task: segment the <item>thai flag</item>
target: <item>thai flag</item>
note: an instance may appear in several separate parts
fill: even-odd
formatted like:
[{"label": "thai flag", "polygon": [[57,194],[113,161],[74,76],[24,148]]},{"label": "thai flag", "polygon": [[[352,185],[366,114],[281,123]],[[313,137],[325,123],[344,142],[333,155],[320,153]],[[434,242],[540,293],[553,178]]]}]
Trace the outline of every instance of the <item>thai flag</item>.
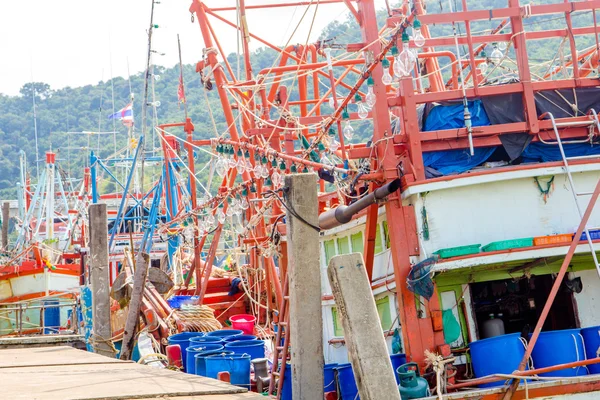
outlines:
[{"label": "thai flag", "polygon": [[110,119],[117,119],[121,120],[124,125],[129,127],[133,126],[134,121],[133,118],[132,102],[125,107],[117,112],[113,114],[108,117]]}]

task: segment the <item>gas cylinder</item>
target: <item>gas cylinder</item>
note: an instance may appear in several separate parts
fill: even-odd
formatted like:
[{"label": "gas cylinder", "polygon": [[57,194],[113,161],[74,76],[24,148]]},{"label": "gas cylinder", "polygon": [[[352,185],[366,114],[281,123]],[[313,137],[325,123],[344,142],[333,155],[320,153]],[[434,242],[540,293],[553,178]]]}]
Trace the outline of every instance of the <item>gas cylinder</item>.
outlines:
[{"label": "gas cylinder", "polygon": [[407,363],[400,366],[396,371],[400,383],[398,387],[402,400],[417,399],[424,397],[430,396],[430,392],[427,380],[421,377],[419,371],[417,363]]}]

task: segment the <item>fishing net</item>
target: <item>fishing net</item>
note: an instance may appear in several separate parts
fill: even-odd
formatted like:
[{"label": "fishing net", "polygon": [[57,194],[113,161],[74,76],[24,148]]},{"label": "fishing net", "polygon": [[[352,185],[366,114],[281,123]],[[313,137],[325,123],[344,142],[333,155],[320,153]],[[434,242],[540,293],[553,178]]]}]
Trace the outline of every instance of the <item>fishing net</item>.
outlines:
[{"label": "fishing net", "polygon": [[407,283],[408,289],[414,293],[423,297],[429,300],[432,296],[434,292],[434,285],[432,279],[433,272],[432,268],[438,260],[438,256],[433,256],[421,262],[412,266],[411,270],[407,278]]}]

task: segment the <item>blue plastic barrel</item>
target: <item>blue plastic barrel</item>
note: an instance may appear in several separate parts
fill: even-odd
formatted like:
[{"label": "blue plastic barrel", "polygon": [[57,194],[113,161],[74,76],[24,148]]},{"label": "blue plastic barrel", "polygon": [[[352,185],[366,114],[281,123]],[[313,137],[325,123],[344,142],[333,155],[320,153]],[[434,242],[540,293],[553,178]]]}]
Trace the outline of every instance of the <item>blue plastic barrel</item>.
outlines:
[{"label": "blue plastic barrel", "polygon": [[286,364],[284,378],[283,386],[282,387],[281,400],[291,400],[293,399],[292,394],[292,371],[291,364],[287,363]]},{"label": "blue plastic barrel", "polygon": [[43,334],[58,334],[60,326],[60,315],[59,300],[53,299],[55,300],[47,300],[43,302],[44,308],[43,317],[44,327]]},{"label": "blue plastic barrel", "polygon": [[218,337],[202,336],[197,336],[189,339],[190,345],[195,344],[193,345],[206,344],[208,343],[224,345],[223,343],[224,343],[222,339]]},{"label": "blue plastic barrel", "polygon": [[[596,358],[596,355],[600,346],[600,326],[596,326],[592,327],[581,329],[581,335],[583,336],[584,346],[586,354],[586,359],[591,359]],[[592,364],[587,366],[590,374],[600,374],[600,364]]]},{"label": "blue plastic barrel", "polygon": [[229,351],[223,349],[219,350],[210,350],[202,351],[194,355],[195,361],[195,375],[206,376],[206,365],[205,361],[206,357],[216,355],[230,355],[234,354],[233,351]]},{"label": "blue plastic barrel", "polygon": [[239,335],[229,336],[225,338],[224,337],[224,341],[228,343],[230,342],[248,340],[255,340],[258,338],[257,337],[253,335],[243,334],[241,335]]},{"label": "blue plastic barrel", "polygon": [[264,341],[260,340],[246,340],[242,341],[238,341],[227,343],[225,344],[225,348],[228,350],[234,351],[235,354],[246,354],[250,355],[251,359],[262,358],[266,357],[265,356]]},{"label": "blue plastic barrel", "polygon": [[223,350],[223,345],[207,343],[200,345],[191,345],[187,348],[186,353],[186,362],[187,368],[186,372],[190,374],[195,374],[195,355],[196,355],[204,351],[211,350]]},{"label": "blue plastic barrel", "polygon": [[181,349],[182,359],[183,371],[186,371],[186,349],[190,344],[189,339],[201,335],[201,333],[195,332],[183,332],[168,337],[168,345],[179,345]]},{"label": "blue plastic barrel", "polygon": [[234,385],[250,388],[250,356],[247,354],[244,355],[236,354],[230,355],[214,355],[205,358],[206,370],[206,376],[212,378],[217,378],[219,372],[227,371],[230,375],[230,383]]},{"label": "blue plastic barrel", "polygon": [[399,354],[394,354],[390,355],[390,358],[392,366],[397,383],[399,385],[400,381],[397,373],[396,372],[399,367],[407,363],[406,355],[403,353],[397,353]]},{"label": "blue plastic barrel", "polygon": [[337,372],[337,379],[339,391],[337,397],[343,400],[350,400],[361,399],[358,395],[358,390],[352,368],[351,363],[341,364],[334,368]]},{"label": "blue plastic barrel", "polygon": [[[584,360],[586,356],[580,329],[564,330],[541,332],[535,345],[532,352],[532,357],[535,368],[542,368],[556,365]],[[588,371],[586,367],[582,366],[557,371],[539,374],[544,377],[569,377],[587,375]]]},{"label": "blue plastic barrel", "polygon": [[226,338],[228,337],[242,335],[244,332],[241,330],[229,329],[225,329],[223,330],[219,330],[207,333],[206,336],[222,338]]},{"label": "blue plastic barrel", "polygon": [[340,364],[336,363],[332,363],[330,364],[325,364],[324,369],[324,391],[325,393],[330,392],[335,392],[336,390],[335,378],[334,369],[335,368]]},{"label": "blue plastic barrel", "polygon": [[[521,341],[519,333],[514,333],[494,337],[476,341],[469,344],[473,369],[477,378],[493,374],[512,374],[518,367],[525,353],[525,344]],[[483,388],[500,386],[504,385],[504,381],[500,381],[479,385],[479,387]]]}]

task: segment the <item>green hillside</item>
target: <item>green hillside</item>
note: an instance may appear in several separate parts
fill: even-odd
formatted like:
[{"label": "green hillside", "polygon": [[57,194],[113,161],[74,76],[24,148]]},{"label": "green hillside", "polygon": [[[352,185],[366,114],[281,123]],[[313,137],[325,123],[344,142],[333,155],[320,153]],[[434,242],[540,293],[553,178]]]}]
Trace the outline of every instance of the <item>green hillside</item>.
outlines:
[{"label": "green hillside", "polygon": [[[19,169],[19,153],[21,149],[26,152],[30,173],[35,182],[36,155],[32,105],[32,95],[34,87],[36,93],[39,157],[43,160],[44,152],[51,148],[58,152],[61,165],[75,177],[80,177],[89,157],[90,150],[98,151],[101,157],[107,157],[112,153],[114,145],[112,135],[95,136],[66,133],[86,131],[113,131],[113,122],[107,118],[113,111],[110,81],[104,81],[97,84],[74,88],[68,87],[56,90],[43,83],[25,84],[19,96],[7,96],[0,94],[0,190],[0,199],[14,198]],[[212,109],[219,134],[226,128],[216,90],[207,93],[208,103],[194,65],[185,65],[184,72],[189,113],[195,125],[197,138],[208,138],[215,135],[208,108]],[[161,77],[155,84],[156,99],[161,101],[157,117],[160,123],[183,121],[183,108],[177,101],[179,68],[156,67],[155,73]],[[131,76],[131,82],[122,78],[114,78],[114,109],[119,110],[129,102],[130,85],[135,96],[134,111],[138,131],[140,130],[141,102],[143,91],[143,73]],[[345,20],[332,21],[323,31],[320,39],[333,39],[333,43],[342,44],[360,41],[360,31],[355,21],[348,16]],[[556,55],[560,41],[540,41],[528,45],[529,53],[535,63],[550,60]],[[526,19],[526,30],[565,28],[564,18],[553,16]],[[276,61],[274,51],[259,48],[252,56],[254,71],[271,66]],[[506,1],[494,0],[469,1],[470,9],[485,9],[506,6]],[[369,122],[356,123],[357,141],[365,138],[372,133]],[[591,13],[574,13],[573,18],[575,26],[589,25],[592,21]],[[126,128],[117,120],[117,149],[126,146]],[[449,5],[445,2],[428,2],[428,13],[447,12]],[[500,21],[484,21],[473,25],[473,31],[492,29]],[[593,36],[577,39],[577,48],[584,48],[593,44]],[[451,34],[451,27],[430,27],[435,34]],[[148,130],[146,151],[152,149],[152,129]],[[199,163],[208,161],[208,156],[203,153],[198,156]],[[383,10],[378,13],[381,27],[386,16]],[[235,68],[236,55],[232,54],[228,58]],[[296,89],[291,87],[291,98],[297,97]],[[567,41],[563,54],[570,55]],[[329,83],[324,81],[320,83],[325,91]],[[464,26],[458,24],[459,33],[464,33]],[[323,108],[324,113],[331,112],[326,104]],[[460,9],[460,2],[455,2],[453,8]],[[152,123],[152,113],[147,122]],[[352,78],[346,81],[352,83]]]}]

